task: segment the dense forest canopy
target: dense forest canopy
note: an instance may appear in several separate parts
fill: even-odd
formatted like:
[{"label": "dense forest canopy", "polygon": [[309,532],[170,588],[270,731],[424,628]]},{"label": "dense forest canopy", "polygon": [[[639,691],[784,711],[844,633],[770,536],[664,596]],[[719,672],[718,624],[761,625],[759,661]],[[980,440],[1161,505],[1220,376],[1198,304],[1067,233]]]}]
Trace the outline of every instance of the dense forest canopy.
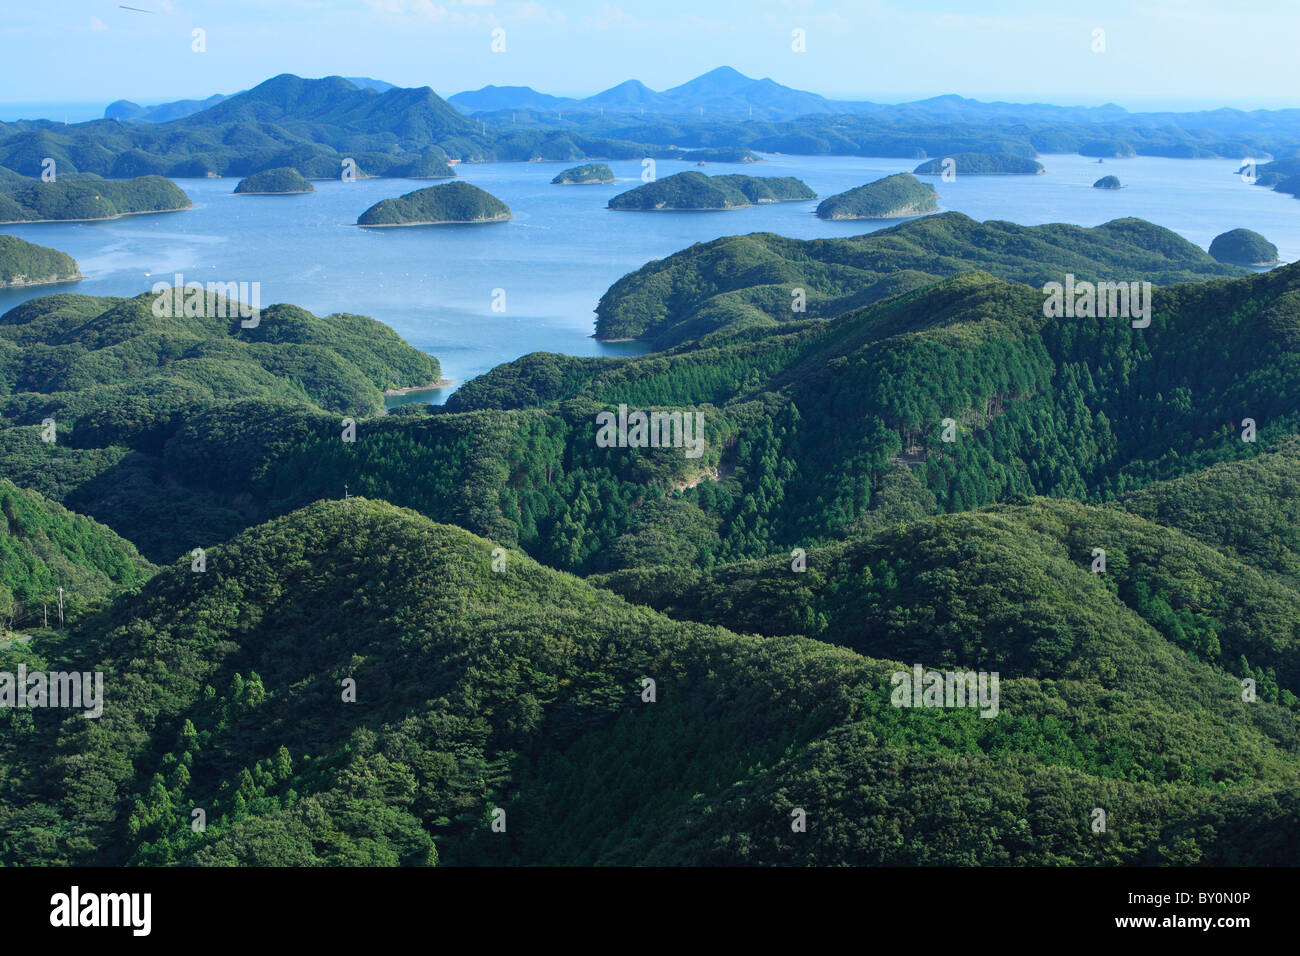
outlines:
[{"label": "dense forest canopy", "polygon": [[0,179],[0,222],[110,219],[129,214],[172,211],[189,208],[192,204],[188,196],[172,182],[160,176],[149,175],[123,181],[107,180],[85,175],[66,175],[50,183],[25,177]]},{"label": "dense forest canopy", "polygon": [[253,174],[243,179],[236,186],[234,192],[242,194],[254,194],[261,193],[272,194],[313,192],[315,188],[293,167],[280,167]]},{"label": "dense forest canopy", "polygon": [[816,199],[816,194],[805,184],[794,177],[754,177],[737,174],[710,176],[694,171],[687,171],[644,184],[612,198],[608,203],[609,209],[646,211],[655,210],[721,210],[741,208],[755,204]]},{"label": "dense forest canopy", "polygon": [[909,174],[896,174],[827,198],[820,203],[816,211],[820,219],[898,218],[937,211],[937,192],[932,185],[922,183]]},{"label": "dense forest canopy", "polygon": [[[827,318],[924,286],[965,269],[980,269],[1003,278],[1039,286],[1070,273],[1083,281],[1142,279],[1161,285],[1201,278],[1241,275],[1243,270],[1219,262],[1174,232],[1137,219],[1120,219],[1091,228],[1059,224],[1026,227],[1003,221],[978,222],[960,213],[949,211],[860,236],[841,239],[800,240],[769,234],[731,236],[694,246],[649,264],[617,281],[597,303],[597,338],[640,338],[662,348],[747,326],[769,326],[816,317]],[[803,311],[794,309],[794,289],[804,290]]]},{"label": "dense forest canopy", "polygon": [[[589,863],[991,865],[1287,864],[1300,855],[1300,265],[1258,274],[1219,262],[1170,231],[1130,218],[1090,228],[983,223],[949,212],[851,239],[800,241],[760,233],[696,245],[623,278],[602,299],[597,332],[645,337],[655,350],[623,359],[533,353],[465,384],[444,405],[386,414],[383,391],[436,382],[440,365],[373,319],[269,304],[250,328],[217,292],[194,313],[158,314],[156,293],[128,299],[55,294],[25,302],[0,318],[0,671],[101,671],[102,716],[0,706],[0,864],[384,865]],[[1121,315],[1048,316],[1042,286],[1069,272],[1082,281],[1139,278],[1155,283],[1148,325]],[[897,675],[928,669],[998,675],[997,714],[970,707],[896,707]],[[626,409],[700,416],[702,451],[597,441],[599,416]],[[67,626],[47,628],[32,610],[63,588]],[[411,194],[475,196],[460,182]]]},{"label": "dense forest canopy", "polygon": [[82,278],[78,264],[67,254],[55,249],[31,243],[13,236],[0,235],[0,287],[37,284]]},{"label": "dense forest canopy", "polygon": [[613,173],[605,163],[591,163],[571,168],[559,173],[551,180],[552,184],[588,184],[613,182],[615,178]]},{"label": "dense forest canopy", "polygon": [[1278,262],[1278,248],[1260,234],[1251,230],[1238,228],[1215,237],[1209,248],[1209,254],[1219,261],[1244,266],[1271,266]]},{"label": "dense forest canopy", "polygon": [[464,182],[458,182],[416,190],[396,198],[384,199],[367,209],[356,221],[359,226],[392,226],[452,223],[503,221],[512,217],[509,208],[498,199],[480,188]]}]

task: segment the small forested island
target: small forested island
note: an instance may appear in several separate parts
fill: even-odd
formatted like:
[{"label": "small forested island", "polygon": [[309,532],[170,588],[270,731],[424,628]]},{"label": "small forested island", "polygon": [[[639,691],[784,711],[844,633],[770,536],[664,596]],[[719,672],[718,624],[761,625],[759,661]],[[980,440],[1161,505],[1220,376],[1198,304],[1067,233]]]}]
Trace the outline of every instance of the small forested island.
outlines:
[{"label": "small forested island", "polygon": [[913,172],[918,175],[938,175],[949,169],[957,176],[970,175],[1035,175],[1045,173],[1045,168],[1035,160],[1021,156],[1003,153],[986,153],[964,152],[935,158],[920,164]]},{"label": "small forested island", "polygon": [[510,220],[511,212],[505,203],[483,190],[466,182],[456,182],[420,189],[396,198],[384,199],[367,209],[357,220],[357,225],[377,227],[411,226],[440,224],[496,222]]},{"label": "small forested island", "polygon": [[816,213],[819,218],[830,220],[857,219],[887,219],[908,217],[938,211],[937,192],[933,185],[922,183],[911,174],[898,173],[830,197],[819,204]]},{"label": "small forested island", "polygon": [[240,181],[233,191],[237,194],[289,194],[314,192],[314,188],[295,167],[278,167],[253,174]]},{"label": "small forested island", "polygon": [[755,204],[816,199],[816,193],[800,180],[792,177],[755,177],[733,174],[712,177],[691,170],[634,188],[611,199],[607,208],[618,210],[648,211],[663,210],[722,210],[742,208]]},{"label": "small forested island", "polygon": [[106,180],[91,174],[70,174],[50,183],[27,177],[0,177],[0,222],[105,220],[133,214],[172,211],[189,208],[192,204],[188,196],[171,181],[161,176],[149,175],[126,180]]},{"label": "small forested island", "polygon": [[719,147],[685,151],[679,158],[685,161],[698,162],[739,163],[751,163],[762,162],[762,158],[748,148],[740,147]]},{"label": "small forested island", "polygon": [[24,286],[74,280],[84,278],[80,272],[77,263],[68,255],[55,249],[31,243],[13,236],[0,235],[0,288]]},{"label": "small forested island", "polygon": [[1099,179],[1093,184],[1093,188],[1102,189],[1112,189],[1110,190],[1120,189],[1122,185],[1118,177],[1110,174]]},{"label": "small forested island", "polygon": [[615,178],[613,173],[609,166],[603,163],[590,163],[565,170],[552,179],[551,184],[604,184],[614,182]]},{"label": "small forested island", "polygon": [[1208,250],[1210,255],[1219,262],[1236,265],[1249,266],[1270,266],[1278,264],[1278,251],[1276,246],[1259,233],[1239,227],[1219,235],[1212,242]]}]

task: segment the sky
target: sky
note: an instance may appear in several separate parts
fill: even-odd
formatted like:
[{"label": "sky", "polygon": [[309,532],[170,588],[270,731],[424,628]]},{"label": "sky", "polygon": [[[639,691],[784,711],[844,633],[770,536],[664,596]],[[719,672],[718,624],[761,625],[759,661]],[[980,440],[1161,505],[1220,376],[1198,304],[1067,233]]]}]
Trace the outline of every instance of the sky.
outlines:
[{"label": "sky", "polygon": [[720,65],[834,98],[898,102],[951,92],[982,99],[1088,105],[1113,102],[1131,109],[1300,107],[1300,2],[1293,0],[891,0],[281,0],[57,0],[45,3],[6,3],[0,23],[0,103],[104,103],[123,97],[144,104],[236,92],[277,74],[370,76],[403,86],[430,86],[443,96],[488,85],[526,85],[554,95],[589,95],[633,77],[658,90],[671,87]]}]

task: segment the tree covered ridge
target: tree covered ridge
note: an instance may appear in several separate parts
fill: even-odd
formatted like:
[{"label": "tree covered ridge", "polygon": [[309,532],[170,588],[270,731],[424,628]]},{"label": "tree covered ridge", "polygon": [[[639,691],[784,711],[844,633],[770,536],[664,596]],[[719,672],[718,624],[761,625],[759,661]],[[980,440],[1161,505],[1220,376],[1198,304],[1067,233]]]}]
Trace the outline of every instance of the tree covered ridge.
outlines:
[{"label": "tree covered ridge", "polygon": [[[836,539],[899,508],[954,512],[1031,493],[1099,502],[1219,461],[1244,459],[1295,429],[1292,295],[1296,269],[1229,282],[1176,286],[1156,292],[1151,327],[1135,330],[1126,319],[1047,320],[1039,291],[970,272],[837,319],[738,332],[728,341],[625,360],[533,356],[499,368],[465,387],[442,412],[363,419],[356,443],[342,442],[338,418],[276,397],[187,408],[158,427],[124,413],[118,426],[67,448],[42,446],[28,429],[3,432],[7,476],[106,523],[138,544],[153,561],[169,560],[198,535],[210,540],[349,488],[521,546],[547,564],[584,573],[669,562],[683,549],[703,567]],[[621,402],[644,408],[695,408],[705,415],[706,450],[698,462],[666,449],[603,449],[594,445],[595,415]],[[1259,444],[1240,440],[1245,418],[1258,422]],[[944,420],[953,421],[953,442],[943,441]],[[894,480],[903,464],[917,481]]]},{"label": "tree covered ridge", "polygon": [[77,264],[70,256],[58,250],[28,242],[13,236],[0,235],[0,286],[28,284],[80,278],[81,274]]},{"label": "tree covered ridge", "polygon": [[[1141,278],[1157,285],[1243,275],[1242,269],[1215,261],[1204,251],[1173,232],[1139,219],[1119,219],[1091,228],[1062,224],[1027,226],[998,221],[980,223],[960,213],[947,212],[848,239],[797,240],[760,232],[699,243],[634,271],[613,284],[597,304],[597,338],[639,337],[662,349],[751,325],[769,326],[812,318],[831,318],[965,270],[980,269],[1004,279],[1039,286],[1072,273],[1081,281],[1127,281]],[[803,311],[793,309],[794,289],[804,291]]]},{"label": "tree covered ridge", "polygon": [[26,628],[44,625],[41,604],[56,605],[59,587],[64,588],[69,611],[75,615],[101,598],[146,579],[156,569],[141,557],[134,546],[97,522],[69,511],[33,491],[23,489],[4,479],[0,479],[0,628]]},{"label": "tree covered ridge", "polygon": [[272,305],[260,310],[255,325],[240,312],[238,299],[217,293],[187,293],[179,306],[169,290],[128,299],[59,295],[27,301],[0,317],[0,425],[35,425],[50,416],[83,447],[125,442],[162,441],[171,421],[184,413],[252,397],[302,403],[344,414],[375,414],[384,410],[383,389],[427,384],[440,378],[437,360],[407,345],[390,329],[367,317],[344,314],[319,317],[291,305]]},{"label": "tree covered ridge", "polygon": [[[1226,855],[1253,862],[1279,862],[1289,850],[1285,827],[1295,814],[1296,732],[1273,704],[1233,705],[1234,682],[1143,634],[1108,635],[1118,649],[1159,661],[1164,676],[1117,684],[1105,675],[1048,677],[1003,673],[1003,717],[989,722],[968,711],[902,710],[890,706],[888,673],[904,665],[799,637],[744,637],[718,627],[673,621],[509,550],[503,570],[493,571],[493,543],[379,501],[322,502],[244,533],[210,552],[207,573],[178,564],[75,628],[55,659],[29,658],[31,667],[94,661],[112,690],[98,722],[44,712],[0,712],[10,729],[0,746],[8,783],[0,810],[0,849],[6,862],[294,865],[575,862],[965,863],[1186,862]],[[1250,842],[1232,825],[1254,806],[1285,828],[1268,841]],[[937,796],[956,790],[1000,806],[993,816]],[[788,818],[797,805],[814,821],[808,842],[792,838]],[[1089,831],[1090,807],[1101,805],[1115,822],[1106,836]],[[507,834],[492,834],[487,821],[498,806],[509,814]],[[344,678],[356,680],[356,703],[343,702]],[[203,833],[189,826],[196,806],[207,813]],[[643,701],[646,676],[655,679],[656,701]]]},{"label": "tree covered ridge", "polygon": [[[33,427],[62,392],[21,394],[28,418],[0,429],[3,475],[108,525],[167,568],[74,619],[66,635],[0,650],[32,668],[102,668],[110,691],[102,719],[0,708],[0,859],[7,863],[392,864],[642,863],[995,864],[1284,863],[1296,860],[1300,590],[1292,541],[1300,268],[1158,288],[1145,329],[1121,317],[1047,318],[1040,289],[970,269],[829,317],[736,328],[627,360],[531,355],[468,384],[446,408],[356,415],[356,441],[341,440],[340,407],[277,386],[156,407],[106,397],[106,423],[81,418],[52,446]],[[166,325],[140,300],[50,296],[0,317],[0,353],[9,372],[77,345],[55,368],[71,384],[122,376],[121,351],[164,369]],[[328,321],[279,305],[253,330],[213,329],[252,346],[314,344],[374,385],[409,354],[357,316]],[[890,706],[891,673],[912,666],[1000,671],[1001,712]],[[703,414],[707,444],[699,460],[673,448],[601,448],[594,416],[619,404]],[[1111,232],[1146,237],[1175,265],[1183,249],[1146,224],[1119,220]],[[794,809],[808,812],[809,833],[790,831]],[[505,835],[488,826],[496,808],[510,816]],[[1105,834],[1089,827],[1096,808],[1112,821]],[[192,570],[193,547],[206,548],[206,571]]]},{"label": "tree covered ridge", "polygon": [[171,211],[189,208],[192,204],[188,196],[170,180],[156,175],[149,175],[123,180],[105,180],[95,176],[65,175],[51,183],[23,177],[16,179],[0,179],[0,222],[61,220],[107,219],[129,214]]}]

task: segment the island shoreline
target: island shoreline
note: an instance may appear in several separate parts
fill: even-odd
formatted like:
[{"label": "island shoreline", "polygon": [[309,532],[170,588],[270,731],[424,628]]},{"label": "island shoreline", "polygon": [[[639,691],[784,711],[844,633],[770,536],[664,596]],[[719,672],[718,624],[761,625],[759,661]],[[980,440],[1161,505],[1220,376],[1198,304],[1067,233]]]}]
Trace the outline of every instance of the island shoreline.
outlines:
[{"label": "island shoreline", "polygon": [[454,384],[454,380],[448,379],[440,379],[432,384],[413,386],[397,389],[384,390],[384,398],[397,397],[421,391],[438,389],[450,387]]},{"label": "island shoreline", "polygon": [[0,289],[7,289],[22,288],[31,286],[56,284],[86,280],[86,276],[79,272],[74,276],[61,278],[45,279],[30,281],[7,281],[0,284]]},{"label": "island shoreline", "polygon": [[195,205],[191,203],[187,206],[161,210],[144,210],[120,213],[114,216],[70,219],[33,219],[0,221],[0,225],[11,225],[49,223],[89,222],[112,221],[129,216],[167,213],[191,210]]}]

